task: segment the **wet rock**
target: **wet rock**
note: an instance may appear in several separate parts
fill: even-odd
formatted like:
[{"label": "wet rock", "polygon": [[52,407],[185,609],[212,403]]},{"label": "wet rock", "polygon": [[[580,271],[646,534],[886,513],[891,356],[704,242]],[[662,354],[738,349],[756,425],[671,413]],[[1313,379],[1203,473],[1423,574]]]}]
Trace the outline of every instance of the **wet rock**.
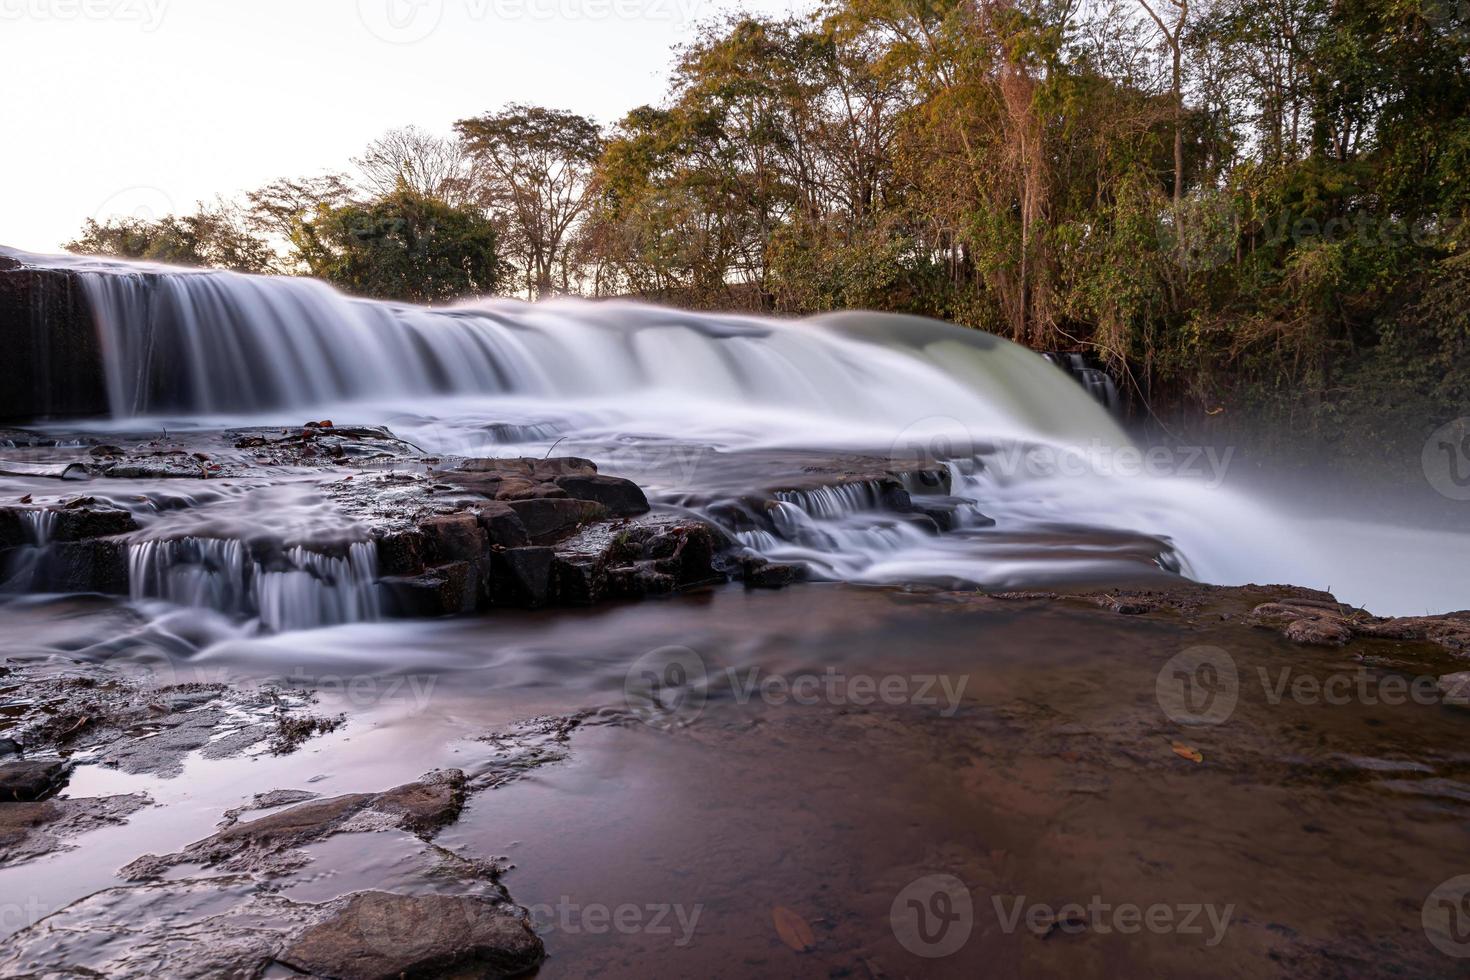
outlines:
[{"label": "wet rock", "polygon": [[35,830],[56,820],[60,814],[59,808],[54,804],[49,802],[0,803],[0,846],[8,850],[22,842]]},{"label": "wet rock", "polygon": [[69,542],[126,534],[138,530],[138,525],[130,512],[119,509],[84,507],[57,510],[53,539],[58,541]]},{"label": "wet rock", "polygon": [[741,577],[747,586],[753,588],[780,589],[794,583],[800,579],[804,570],[799,566],[748,558],[741,565]]},{"label": "wet rock", "polygon": [[424,837],[457,818],[466,798],[464,774],[459,769],[430,773],[418,781],[379,793],[358,793],[307,802],[246,822],[237,822],[173,855],[144,855],[118,872],[129,881],[158,877],[171,867],[188,863],[239,871],[252,870],[271,874],[298,865],[300,860],[288,854],[303,845],[342,832],[403,828]]},{"label": "wet rock", "polygon": [[62,761],[14,761],[0,765],[0,801],[11,802],[32,802],[40,800],[54,792],[67,780],[68,768]]},{"label": "wet rock", "polygon": [[457,614],[474,610],[476,604],[478,576],[474,567],[469,562],[457,562],[438,566],[416,576],[386,576],[379,579],[379,585],[385,611],[389,616],[408,617],[428,617]]},{"label": "wet rock", "polygon": [[12,739],[6,738],[0,738],[0,759],[4,759],[12,757],[19,757],[22,753],[22,747],[19,743]]},{"label": "wet rock", "polygon": [[520,520],[532,542],[539,544],[549,544],[576,531],[582,525],[606,519],[609,515],[607,509],[601,504],[591,501],[576,500],[568,498],[540,498],[536,499],[510,501],[508,505]]},{"label": "wet rock", "polygon": [[556,477],[555,484],[573,498],[601,503],[612,515],[622,517],[635,516],[647,513],[650,509],[646,496],[641,488],[629,480],[601,475],[574,474]]},{"label": "wet rock", "polygon": [[46,589],[64,592],[90,592],[121,595],[128,594],[127,544],[119,539],[98,538],[84,541],[56,543],[47,550],[38,577]]},{"label": "wet rock", "polygon": [[24,803],[0,803],[0,866],[20,863],[73,847],[73,837],[101,827],[125,822],[130,815],[151,803],[149,797],[139,794],[97,798],[63,799]]},{"label": "wet rock", "polygon": [[506,549],[493,556],[491,598],[497,604],[537,608],[546,604],[552,596],[552,576],[556,553],[551,547],[531,546]]},{"label": "wet rock", "polygon": [[278,958],[291,967],[314,975],[349,980],[385,980],[413,976],[442,976],[511,977],[534,969],[545,957],[544,947],[524,915],[478,896],[421,895],[406,896],[374,891],[354,895],[338,914],[308,930],[288,945]]},{"label": "wet rock", "polygon": [[1340,620],[1327,618],[1317,619],[1303,617],[1288,624],[1283,631],[1285,636],[1294,642],[1306,645],[1343,646],[1352,639],[1352,630]]},{"label": "wet rock", "polygon": [[424,569],[425,535],[415,528],[382,531],[375,536],[379,573],[388,576],[411,576],[420,573]]},{"label": "wet rock", "polygon": [[474,513],[461,512],[453,514],[433,516],[422,522],[420,527],[426,546],[425,561],[431,565],[457,561],[472,561],[480,558],[486,547],[486,535]]},{"label": "wet rock", "polygon": [[509,505],[502,502],[491,502],[474,510],[491,546],[507,548],[522,547],[531,543],[526,529],[517,513]]},{"label": "wet rock", "polygon": [[1437,686],[1442,696],[1442,704],[1470,710],[1470,671],[1462,671],[1441,676],[1437,680]]}]

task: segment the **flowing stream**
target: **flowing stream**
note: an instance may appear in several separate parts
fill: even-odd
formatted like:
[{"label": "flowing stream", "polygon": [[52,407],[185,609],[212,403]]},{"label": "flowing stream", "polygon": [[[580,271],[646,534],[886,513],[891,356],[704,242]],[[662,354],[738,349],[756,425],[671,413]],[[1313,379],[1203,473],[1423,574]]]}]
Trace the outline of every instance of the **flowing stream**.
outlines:
[{"label": "flowing stream", "polygon": [[[1443,554],[1390,556],[1376,569],[1345,568],[1331,537],[1234,488],[1228,452],[1145,450],[1133,444],[1103,403],[1116,397],[1097,373],[1061,358],[1057,364],[993,335],[916,318],[850,312],[800,321],[687,312],[626,303],[484,301],[441,309],[352,299],[317,281],[83,259],[18,256],[29,264],[64,267],[81,276],[98,324],[111,415],[95,428],[180,430],[238,425],[298,425],[309,417],[384,425],[428,453],[497,455],[576,453],[647,486],[654,500],[721,518],[724,505],[760,482],[754,460],[774,450],[868,454],[903,467],[943,466],[950,476],[939,506],[950,533],[937,536],[897,517],[857,487],[787,495],[760,527],[726,525],[748,549],[771,558],[804,562],[818,576],[862,582],[943,581],[998,587],[1160,569],[1223,585],[1268,580],[1327,587],[1348,582],[1346,599],[1393,612],[1455,607],[1459,583],[1445,580],[1464,535],[1438,537]],[[268,573],[224,545],[146,546],[133,556],[132,592],[257,613],[281,626],[370,618],[374,607],[358,580],[371,574],[371,555],[293,560]],[[290,582],[315,583],[310,615],[298,600],[269,597]]]}]

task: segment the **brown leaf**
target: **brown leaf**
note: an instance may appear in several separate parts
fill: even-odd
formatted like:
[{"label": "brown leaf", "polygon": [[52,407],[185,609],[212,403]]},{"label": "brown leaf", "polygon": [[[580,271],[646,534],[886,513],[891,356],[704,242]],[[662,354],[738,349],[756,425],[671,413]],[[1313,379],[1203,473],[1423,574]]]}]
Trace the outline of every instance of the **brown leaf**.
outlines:
[{"label": "brown leaf", "polygon": [[1194,763],[1201,763],[1203,760],[1203,755],[1198,749],[1188,746],[1180,742],[1175,741],[1172,745],[1172,749],[1175,754]]},{"label": "brown leaf", "polygon": [[815,944],[815,938],[810,926],[799,914],[788,908],[779,906],[772,909],[772,917],[778,935],[787,946],[798,952],[802,952],[812,948]]}]

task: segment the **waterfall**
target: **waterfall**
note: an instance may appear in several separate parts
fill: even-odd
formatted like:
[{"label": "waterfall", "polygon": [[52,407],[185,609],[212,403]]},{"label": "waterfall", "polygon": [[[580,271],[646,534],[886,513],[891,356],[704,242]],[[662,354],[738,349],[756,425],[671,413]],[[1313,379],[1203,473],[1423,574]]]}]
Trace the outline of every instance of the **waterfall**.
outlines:
[{"label": "waterfall", "polygon": [[129,546],[128,561],[131,599],[161,599],[181,605],[209,608],[238,615],[258,616],[262,625],[274,632],[377,619],[379,610],[376,594],[376,546],[370,542],[350,543],[343,555],[328,555],[299,546],[286,548],[265,559],[254,555],[246,541],[220,538],[186,537],[173,539],[136,542]]},{"label": "waterfall", "polygon": [[20,525],[26,541],[13,551],[4,565],[4,577],[0,591],[18,593],[40,590],[46,588],[46,559],[57,522],[57,515],[54,510],[41,508],[19,510]]}]

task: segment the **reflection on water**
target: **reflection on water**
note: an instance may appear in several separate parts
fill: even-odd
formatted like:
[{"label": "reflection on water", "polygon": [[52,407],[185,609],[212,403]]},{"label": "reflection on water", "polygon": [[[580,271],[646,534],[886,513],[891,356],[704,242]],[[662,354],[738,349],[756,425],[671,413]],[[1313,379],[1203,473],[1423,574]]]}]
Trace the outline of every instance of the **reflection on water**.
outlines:
[{"label": "reflection on water", "polygon": [[[142,658],[161,680],[224,677],[318,685],[322,711],[346,711],[351,723],[293,756],[192,762],[180,780],[126,780],[164,805],[88,838],[81,850],[0,872],[0,891],[40,890],[54,906],[111,883],[110,871],[143,851],[169,851],[209,833],[220,812],[268,789],[309,787],[329,794],[383,788],[440,765],[481,772],[496,754],[480,737],[528,718],[601,709],[568,739],[564,758],[472,798],[468,812],[436,841],[459,855],[505,859],[509,891],[536,915],[551,954],[543,975],[975,975],[1230,975],[1262,973],[1274,949],[1288,966],[1324,954],[1365,955],[1368,939],[1410,964],[1427,962],[1417,903],[1468,854],[1462,807],[1443,787],[1465,786],[1470,766],[1454,711],[1421,705],[1276,703],[1248,684],[1227,724],[1182,730],[1163,716],[1154,692],[1160,666],[1183,647],[1214,643],[1231,650],[1243,678],[1290,663],[1310,677],[1345,669],[1341,653],[1308,654],[1223,619],[1205,626],[952,595],[813,585],[771,594],[724,588],[675,599],[552,614],[507,614],[423,623],[362,624],[273,636],[240,636]],[[286,886],[288,895],[315,902],[366,887],[445,887],[417,878],[425,851],[409,838],[355,835],[314,845],[311,874]],[[1177,930],[1037,935],[1005,918],[1016,901],[1052,908],[1094,900],[1113,906],[1230,909],[1223,936]],[[942,874],[960,879],[971,897],[972,932],[954,955],[931,961],[911,952],[915,937],[894,926],[893,905],[904,890]],[[69,619],[8,606],[0,616],[22,650],[75,646],[116,626],[109,608],[75,609]],[[658,650],[655,666],[684,658],[678,695],[648,702],[633,674]],[[811,929],[813,949],[795,953],[772,924],[776,908],[793,911]],[[110,788],[105,772],[83,768],[73,793]],[[1208,761],[1193,764],[1170,749],[1182,737]]]}]

